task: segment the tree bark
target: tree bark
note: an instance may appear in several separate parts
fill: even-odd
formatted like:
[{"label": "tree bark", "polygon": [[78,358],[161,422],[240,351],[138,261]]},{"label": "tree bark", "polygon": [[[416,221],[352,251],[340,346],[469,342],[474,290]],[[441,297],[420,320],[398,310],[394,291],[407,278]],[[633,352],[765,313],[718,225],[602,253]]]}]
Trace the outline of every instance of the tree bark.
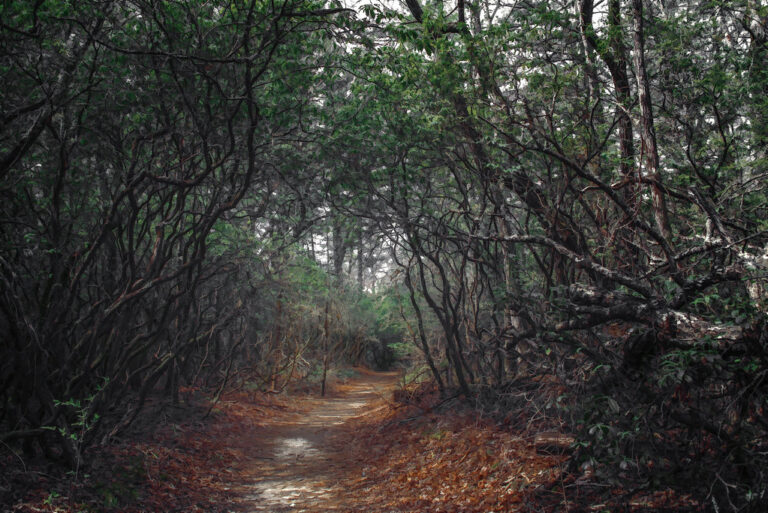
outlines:
[{"label": "tree bark", "polygon": [[672,234],[669,221],[665,194],[663,190],[662,179],[659,168],[660,163],[655,132],[650,88],[644,51],[644,29],[642,0],[632,0],[633,32],[633,56],[641,116],[641,132],[642,148],[647,168],[647,176],[651,183],[651,189],[654,217],[657,228],[669,242]]}]

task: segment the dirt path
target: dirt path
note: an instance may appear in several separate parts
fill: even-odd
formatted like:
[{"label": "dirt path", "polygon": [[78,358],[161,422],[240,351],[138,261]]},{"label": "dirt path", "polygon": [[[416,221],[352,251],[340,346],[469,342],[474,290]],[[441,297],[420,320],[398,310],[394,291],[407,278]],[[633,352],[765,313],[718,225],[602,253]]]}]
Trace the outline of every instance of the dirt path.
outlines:
[{"label": "dirt path", "polygon": [[[154,429],[139,434],[132,442],[104,449],[74,501],[66,495],[73,493],[70,479],[33,482],[29,498],[15,505],[12,511],[57,511],[63,513],[86,511],[225,513],[410,513],[420,511],[438,511],[448,513],[478,513],[524,511],[554,511],[565,493],[561,469],[563,457],[538,454],[532,441],[478,415],[478,411],[465,408],[441,414],[428,406],[437,402],[437,393],[426,388],[413,405],[391,409],[392,392],[399,378],[396,373],[375,373],[359,369],[357,377],[337,386],[328,398],[298,396],[278,397],[241,389],[224,396],[207,422],[199,419],[206,409],[193,404],[162,420]],[[522,506],[536,503],[539,486],[544,490],[545,508]]]},{"label": "dirt path", "polygon": [[398,378],[396,373],[366,373],[339,386],[333,397],[312,399],[306,413],[272,425],[262,431],[254,449],[258,455],[245,472],[248,477],[239,494],[242,498],[237,511],[281,513],[286,512],[307,512],[338,511],[344,506],[335,502],[339,482],[354,462],[350,462],[344,453],[344,447],[332,443],[332,439],[345,434],[345,423],[382,406],[389,398]]}]

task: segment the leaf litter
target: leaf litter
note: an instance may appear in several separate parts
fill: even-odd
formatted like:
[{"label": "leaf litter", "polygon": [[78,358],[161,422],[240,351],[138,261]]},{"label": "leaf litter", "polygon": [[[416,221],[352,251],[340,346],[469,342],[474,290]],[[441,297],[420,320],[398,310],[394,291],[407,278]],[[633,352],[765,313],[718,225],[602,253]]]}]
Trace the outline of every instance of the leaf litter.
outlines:
[{"label": "leaf litter", "polygon": [[643,495],[592,486],[580,477],[566,471],[568,454],[538,451],[533,439],[543,427],[527,422],[527,429],[512,426],[456,401],[440,401],[433,386],[425,385],[410,390],[406,403],[392,401],[398,379],[394,373],[377,373],[358,368],[358,378],[338,384],[326,399],[302,394],[286,397],[242,391],[226,393],[208,418],[201,421],[200,407],[184,407],[151,426],[152,415],[132,437],[87,455],[90,462],[89,476],[76,484],[62,476],[38,475],[24,497],[0,511],[93,512],[259,512],[263,511],[379,513],[434,512],[488,513],[499,512],[597,511],[623,504],[617,511],[633,511],[679,504],[682,498],[666,494]]}]

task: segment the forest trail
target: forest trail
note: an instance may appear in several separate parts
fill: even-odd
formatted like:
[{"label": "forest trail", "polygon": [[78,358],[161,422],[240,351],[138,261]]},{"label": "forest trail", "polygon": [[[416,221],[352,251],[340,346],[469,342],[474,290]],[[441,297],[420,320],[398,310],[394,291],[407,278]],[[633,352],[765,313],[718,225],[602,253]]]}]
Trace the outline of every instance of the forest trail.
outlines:
[{"label": "forest trail", "polygon": [[344,506],[334,499],[339,495],[339,484],[354,463],[344,451],[345,445],[334,442],[336,438],[349,434],[348,421],[385,407],[400,376],[396,372],[380,373],[361,371],[359,375],[345,383],[337,385],[333,395],[328,397],[307,399],[307,411],[271,423],[261,431],[258,441],[254,445],[251,462],[243,468],[235,494],[239,499],[234,507],[237,511],[278,513],[297,512],[341,511]]},{"label": "forest trail", "polygon": [[[131,440],[105,449],[92,464],[89,475],[75,491],[67,479],[37,478],[26,499],[0,511],[72,513],[82,511],[133,513],[162,512],[215,513],[411,513],[434,511],[445,513],[484,513],[597,511],[611,507],[591,494],[589,486],[564,473],[568,453],[553,454],[538,452],[534,436],[546,426],[533,422],[533,412],[523,407],[512,410],[504,421],[457,402],[442,412],[439,406],[447,404],[428,383],[404,389],[409,392],[394,404],[392,398],[401,375],[357,369],[355,378],[335,383],[328,397],[292,393],[282,397],[242,387],[224,395],[206,421],[199,414],[208,410],[194,403],[147,417],[164,419],[148,431],[141,431]],[[659,506],[658,510],[676,511],[695,504],[684,497],[666,492],[660,496],[652,495],[633,497],[630,510],[646,511]],[[618,499],[627,505],[627,495],[617,494]],[[77,493],[72,501],[67,494]]]}]

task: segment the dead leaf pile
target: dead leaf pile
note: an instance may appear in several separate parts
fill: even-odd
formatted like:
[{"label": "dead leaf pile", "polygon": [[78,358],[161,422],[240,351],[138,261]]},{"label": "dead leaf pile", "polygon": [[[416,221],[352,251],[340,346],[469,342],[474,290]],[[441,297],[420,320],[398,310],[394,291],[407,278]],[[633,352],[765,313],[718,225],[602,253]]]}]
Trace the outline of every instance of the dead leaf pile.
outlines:
[{"label": "dead leaf pile", "polygon": [[[359,421],[336,443],[347,447],[347,457],[358,462],[355,471],[346,477],[345,492],[341,501],[347,505],[346,511],[395,512],[503,512],[520,510],[533,490],[558,488],[564,456],[538,454],[531,440],[508,432],[489,419],[479,418],[477,412],[470,411],[430,412],[427,406],[427,412],[411,416],[413,409],[387,410],[377,415],[373,414]],[[425,412],[424,398],[417,411]]]},{"label": "dead leaf pile", "polygon": [[[67,474],[36,476],[34,486],[28,486],[24,499],[8,505],[0,505],[0,511],[69,513],[74,512],[105,512],[118,511],[126,513],[157,512],[207,512],[229,511],[235,489],[245,477],[244,469],[253,468],[261,459],[260,437],[264,430],[301,410],[301,399],[287,402],[272,395],[238,392],[225,395],[207,419],[203,420],[200,407],[182,406],[170,416],[160,415],[154,427],[146,426],[118,444],[86,453],[88,466],[86,473],[76,483]],[[28,468],[27,475],[35,477],[35,471]],[[155,411],[152,418],[158,417]]]},{"label": "dead leaf pile", "polygon": [[12,477],[28,479],[26,497],[8,505],[0,504],[0,512],[195,512],[218,513],[254,510],[253,483],[268,480],[277,467],[284,477],[329,491],[307,500],[313,512],[329,511],[355,513],[468,513],[602,511],[668,511],[696,505],[690,498],[672,493],[630,493],[613,486],[608,487],[565,471],[568,455],[544,453],[534,442],[541,426],[528,421],[525,431],[518,422],[498,421],[457,401],[440,400],[430,387],[398,393],[396,397],[406,396],[406,403],[392,402],[395,376],[361,373],[360,383],[338,384],[336,402],[342,405],[355,386],[377,384],[380,397],[365,404],[350,402],[350,407],[362,413],[341,425],[319,428],[330,434],[316,450],[323,456],[303,465],[303,471],[274,464],[271,441],[294,431],[302,419],[301,412],[308,412],[327,399],[294,396],[288,400],[269,395],[239,392],[224,396],[205,420],[200,407],[180,408],[176,413],[150,416],[158,424],[114,446],[89,454],[88,477],[75,482],[62,475],[56,476],[32,469],[15,472]]}]

